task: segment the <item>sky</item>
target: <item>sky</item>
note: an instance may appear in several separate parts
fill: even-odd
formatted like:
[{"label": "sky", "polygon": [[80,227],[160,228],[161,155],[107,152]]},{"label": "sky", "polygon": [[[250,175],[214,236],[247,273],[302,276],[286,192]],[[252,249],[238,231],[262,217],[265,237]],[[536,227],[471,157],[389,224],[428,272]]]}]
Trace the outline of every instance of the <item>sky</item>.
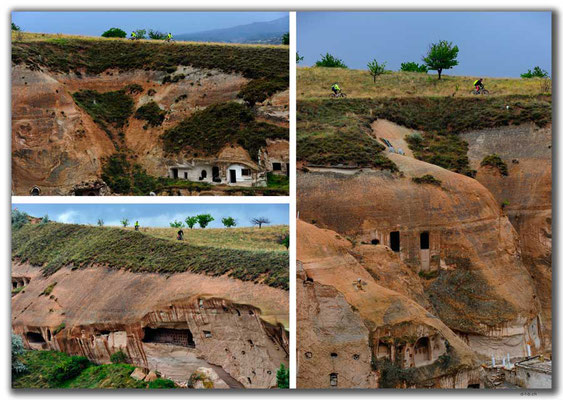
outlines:
[{"label": "sky", "polygon": [[12,208],[17,209],[35,217],[42,217],[47,214],[50,220],[63,223],[87,224],[96,225],[99,218],[103,219],[106,226],[121,226],[120,220],[124,217],[129,219],[131,226],[138,220],[141,226],[162,227],[169,227],[169,223],[175,220],[184,221],[187,216],[210,213],[216,220],[210,223],[209,228],[217,228],[222,227],[221,218],[230,216],[237,220],[237,227],[251,226],[250,218],[261,216],[267,217],[271,221],[271,225],[289,225],[289,209],[287,204],[14,204]]},{"label": "sky", "polygon": [[458,66],[443,73],[451,75],[464,75],[486,77],[516,77],[537,65],[551,74],[551,12],[298,12],[297,17],[297,50],[304,59],[299,65],[311,66],[327,52],[342,59],[350,69],[367,69],[366,64],[375,58],[380,62],[387,62],[387,69],[399,71],[401,62],[413,61],[419,64],[430,43],[442,40],[451,41],[459,47]]},{"label": "sky", "polygon": [[129,32],[138,29],[151,29],[176,34],[191,33],[215,29],[228,28],[249,23],[270,21],[287,16],[288,12],[147,12],[101,12],[97,11],[83,12],[52,12],[45,11],[41,12],[12,12],[12,21],[23,30],[30,32],[75,34],[79,35],[98,36],[111,27],[117,27]]}]

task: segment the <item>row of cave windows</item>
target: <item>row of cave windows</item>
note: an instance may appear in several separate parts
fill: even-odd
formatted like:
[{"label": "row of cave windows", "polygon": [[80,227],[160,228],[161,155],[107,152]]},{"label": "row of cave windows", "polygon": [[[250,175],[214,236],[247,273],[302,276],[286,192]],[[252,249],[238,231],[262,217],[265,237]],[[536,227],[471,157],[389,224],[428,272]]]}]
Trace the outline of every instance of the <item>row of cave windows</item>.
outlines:
[{"label": "row of cave windows", "polygon": [[[390,245],[391,249],[395,252],[400,252],[400,231],[394,231],[390,233]],[[420,249],[425,250],[429,249],[430,245],[430,241],[429,232],[425,231],[420,233]],[[375,245],[379,244],[379,239],[374,239],[370,242]]]},{"label": "row of cave windows", "polygon": [[[311,352],[305,352],[305,356],[307,359],[311,359],[313,356]],[[334,358],[338,358],[338,354],[334,352],[331,353],[331,358],[336,359]],[[354,354],[353,357],[354,360],[359,360],[360,356],[359,354]]]}]

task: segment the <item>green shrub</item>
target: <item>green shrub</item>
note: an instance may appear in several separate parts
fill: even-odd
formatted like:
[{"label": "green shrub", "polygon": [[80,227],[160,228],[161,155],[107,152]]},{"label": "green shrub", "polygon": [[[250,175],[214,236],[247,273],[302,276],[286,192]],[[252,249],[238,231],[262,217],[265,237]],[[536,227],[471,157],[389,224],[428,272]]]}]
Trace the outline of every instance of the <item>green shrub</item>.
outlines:
[{"label": "green shrub", "polygon": [[318,60],[315,64],[316,67],[340,68],[348,68],[343,62],[342,60],[332,55],[327,52],[325,55],[321,55],[321,60]]},{"label": "green shrub", "polygon": [[15,230],[20,228],[24,225],[29,223],[29,217],[27,213],[19,211],[18,209],[13,209],[11,213],[11,222],[12,230]]},{"label": "green shrub", "polygon": [[259,150],[266,145],[266,139],[289,139],[288,129],[262,122],[256,122],[254,116],[249,108],[244,105],[233,102],[212,105],[195,113],[164,133],[162,137],[166,151],[172,153],[190,150],[196,150],[208,155],[215,155],[225,146],[229,144],[237,144],[246,149],[254,160],[258,159]]},{"label": "green shrub", "polygon": [[153,40],[162,40],[166,39],[167,35],[168,34],[159,31],[150,29],[148,33],[149,38]]},{"label": "green shrub", "polygon": [[59,324],[55,330],[53,332],[53,336],[55,336],[59,333],[64,329],[65,329],[66,325],[64,322],[60,324]]},{"label": "green shrub", "polygon": [[151,101],[138,108],[134,115],[135,119],[146,120],[148,125],[153,127],[160,126],[163,122],[166,115],[166,111],[162,110],[159,106],[155,101]]},{"label": "green shrub", "polygon": [[379,372],[379,388],[398,388],[401,384],[406,383],[411,386],[414,382],[414,369],[410,368],[406,369],[401,368],[398,362],[391,362],[389,359],[385,358],[375,362],[375,367]]},{"label": "green shrub", "polygon": [[236,220],[232,217],[223,217],[221,221],[222,221],[223,225],[228,228],[233,227],[237,225]]},{"label": "green shrub", "polygon": [[89,361],[86,357],[78,356],[71,356],[70,358],[61,361],[55,365],[51,375],[47,378],[52,386],[57,386],[68,380],[74,378],[80,374],[84,369],[90,365]]},{"label": "green shrub", "polygon": [[288,389],[289,387],[289,369],[285,367],[286,366],[282,363],[276,373],[276,380],[278,388],[283,389]]},{"label": "green shrub", "polygon": [[548,77],[548,72],[542,69],[538,66],[535,66],[533,70],[529,70],[521,75],[521,78],[527,78],[525,79],[534,78],[543,78]]},{"label": "green shrub", "polygon": [[180,228],[184,227],[184,223],[180,221],[174,220],[176,221],[170,222],[170,227],[175,228]]},{"label": "green shrub", "polygon": [[52,292],[57,284],[57,282],[55,282],[47,286],[44,290],[40,295],[49,296]]},{"label": "green shrub", "polygon": [[122,351],[120,350],[110,355],[110,361],[114,364],[123,364],[128,363],[128,356]]},{"label": "green shrub", "polygon": [[110,124],[120,128],[124,126],[127,120],[133,112],[134,103],[131,97],[123,90],[101,93],[91,90],[82,90],[72,94],[76,103],[81,107],[98,123]]},{"label": "green shrub", "polygon": [[11,22],[11,31],[21,31],[21,28],[17,25],[15,23]]},{"label": "green shrub", "polygon": [[171,380],[162,378],[158,378],[153,381],[149,382],[148,387],[150,389],[171,389],[176,387],[175,383]]},{"label": "green shrub", "polygon": [[27,366],[21,361],[21,357],[24,355],[25,351],[22,338],[19,335],[13,334],[11,336],[11,367],[13,376],[17,376],[27,372]]},{"label": "green shrub", "polygon": [[237,96],[245,101],[252,106],[265,100],[277,92],[287,89],[289,84],[289,77],[271,78],[266,78],[256,79],[249,82],[241,89]]},{"label": "green shrub", "polygon": [[480,165],[483,166],[489,166],[498,169],[502,176],[508,176],[508,169],[507,165],[501,158],[498,154],[494,153],[492,154],[487,156],[482,160]]},{"label": "green shrub", "polygon": [[415,72],[425,73],[429,72],[427,66],[423,64],[419,64],[415,62],[404,62],[406,63],[401,63],[401,67],[400,69],[401,71],[410,72]]},{"label": "green shrub", "polygon": [[202,229],[206,228],[210,222],[214,221],[214,218],[209,214],[199,214],[201,215],[197,215],[197,219],[198,223]]},{"label": "green shrub", "polygon": [[420,270],[418,274],[421,278],[429,280],[436,278],[439,274],[439,271],[437,270],[425,271]]},{"label": "green shrub", "polygon": [[118,28],[110,28],[110,29],[102,33],[101,37],[112,38],[126,38],[128,34],[124,31]]},{"label": "green shrub", "polygon": [[125,89],[126,91],[131,94],[137,94],[142,93],[144,89],[143,88],[141,85],[137,84],[130,84],[125,87]]},{"label": "green shrub", "polygon": [[412,181],[417,184],[431,184],[437,186],[441,186],[441,181],[433,176],[429,174],[426,174],[420,177],[414,177],[413,176]]}]

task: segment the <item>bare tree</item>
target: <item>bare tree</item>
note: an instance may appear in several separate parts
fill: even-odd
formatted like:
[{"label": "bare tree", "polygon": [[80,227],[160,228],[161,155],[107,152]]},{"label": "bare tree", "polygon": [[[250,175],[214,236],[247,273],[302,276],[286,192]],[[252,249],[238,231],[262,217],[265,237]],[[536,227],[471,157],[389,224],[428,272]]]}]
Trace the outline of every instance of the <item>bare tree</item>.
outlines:
[{"label": "bare tree", "polygon": [[253,218],[250,220],[254,225],[258,225],[259,228],[261,228],[263,224],[270,224],[270,220],[268,218],[264,217],[255,217],[257,218]]}]

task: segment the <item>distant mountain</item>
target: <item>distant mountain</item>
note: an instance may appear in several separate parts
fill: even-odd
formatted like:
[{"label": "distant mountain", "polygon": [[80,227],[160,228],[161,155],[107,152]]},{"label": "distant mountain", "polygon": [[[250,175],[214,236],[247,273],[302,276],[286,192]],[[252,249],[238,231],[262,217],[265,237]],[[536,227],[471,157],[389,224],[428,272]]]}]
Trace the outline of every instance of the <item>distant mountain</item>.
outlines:
[{"label": "distant mountain", "polygon": [[211,42],[240,43],[252,43],[275,44],[281,44],[283,34],[289,32],[289,15],[272,21],[264,22],[259,22],[227,28],[192,33],[178,34],[174,35],[174,39],[182,41]]}]

